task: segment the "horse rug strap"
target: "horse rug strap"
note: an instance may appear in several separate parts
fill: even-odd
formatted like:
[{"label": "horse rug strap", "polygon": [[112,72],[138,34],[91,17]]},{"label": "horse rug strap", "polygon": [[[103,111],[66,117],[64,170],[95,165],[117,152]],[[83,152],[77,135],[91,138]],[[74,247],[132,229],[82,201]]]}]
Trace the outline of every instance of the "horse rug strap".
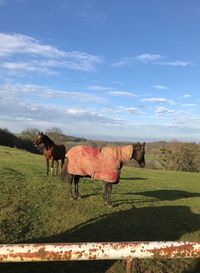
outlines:
[{"label": "horse rug strap", "polygon": [[125,146],[109,147],[99,148],[95,148],[88,146],[77,146],[72,148],[67,152],[66,156],[68,160],[67,170],[69,174],[74,174],[82,176],[90,176],[91,178],[103,180],[107,182],[115,183],[119,181],[120,171],[124,163],[130,160],[132,156],[133,150],[133,145],[127,145]]}]

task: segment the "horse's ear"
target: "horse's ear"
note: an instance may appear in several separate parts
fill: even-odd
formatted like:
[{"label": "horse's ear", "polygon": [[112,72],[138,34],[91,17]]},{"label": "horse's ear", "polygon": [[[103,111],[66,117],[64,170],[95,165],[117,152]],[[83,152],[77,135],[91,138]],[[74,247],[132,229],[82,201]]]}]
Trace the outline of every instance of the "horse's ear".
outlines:
[{"label": "horse's ear", "polygon": [[146,142],[145,144],[145,142],[141,145],[145,147]]}]

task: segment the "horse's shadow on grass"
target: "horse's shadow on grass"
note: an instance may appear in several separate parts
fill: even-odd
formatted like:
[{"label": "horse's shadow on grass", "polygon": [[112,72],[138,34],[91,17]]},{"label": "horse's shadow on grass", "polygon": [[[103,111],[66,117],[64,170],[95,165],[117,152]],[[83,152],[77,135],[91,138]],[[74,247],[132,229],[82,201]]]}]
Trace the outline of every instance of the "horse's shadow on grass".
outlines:
[{"label": "horse's shadow on grass", "polygon": [[[58,234],[44,238],[37,238],[30,243],[52,243],[75,242],[95,242],[118,241],[170,241],[179,240],[185,234],[197,231],[200,227],[200,215],[194,214],[189,207],[183,206],[164,206],[162,207],[151,207],[132,209],[134,208],[124,211],[114,212],[108,215],[104,215],[96,219],[92,219],[87,223],[80,225],[73,229],[60,234]],[[115,263],[112,261],[92,261],[88,262],[50,262],[42,263],[8,264],[0,264],[0,272],[9,273],[24,273],[28,272],[35,273],[68,273],[104,273]]]},{"label": "horse's shadow on grass", "polygon": [[139,192],[135,193],[138,195],[142,195],[146,197],[152,197],[156,198],[160,200],[170,201],[174,201],[180,199],[187,198],[200,197],[200,193],[193,193],[184,191],[176,190],[156,190],[152,191]]},{"label": "horse's shadow on grass", "polygon": [[149,178],[139,177],[130,177],[124,178],[126,177],[120,177],[120,180],[125,180],[129,181],[130,180],[135,180],[133,181],[138,180],[146,180]]},{"label": "horse's shadow on grass", "polygon": [[92,196],[99,196],[99,193],[92,193],[90,194],[81,194],[81,199],[86,199]]},{"label": "horse's shadow on grass", "polygon": [[[151,203],[159,201],[174,201],[180,199],[189,198],[200,197],[200,193],[193,193],[184,191],[176,190],[153,190],[155,191],[136,192],[127,192],[121,193],[121,195],[130,196],[141,195],[147,197],[154,198],[152,199],[146,200],[148,199],[142,200],[144,199],[138,200],[132,200],[132,201],[127,199],[121,200],[116,200],[115,199],[114,204],[116,207],[123,204],[130,204],[134,205],[134,203],[147,203],[145,202]],[[113,196],[115,194],[114,192]]]}]

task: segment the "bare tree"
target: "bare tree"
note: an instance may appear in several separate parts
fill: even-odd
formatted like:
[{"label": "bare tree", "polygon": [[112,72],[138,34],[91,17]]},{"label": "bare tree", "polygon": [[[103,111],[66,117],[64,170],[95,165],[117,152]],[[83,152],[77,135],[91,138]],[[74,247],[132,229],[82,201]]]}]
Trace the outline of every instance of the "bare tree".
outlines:
[{"label": "bare tree", "polygon": [[53,127],[45,130],[45,134],[47,134],[55,143],[60,144],[64,142],[65,142],[65,140],[66,136],[63,133],[61,129],[56,127]]},{"label": "bare tree", "polygon": [[27,128],[26,130],[22,131],[21,136],[22,138],[32,140],[30,141],[34,141],[39,132],[39,129],[35,128]]}]

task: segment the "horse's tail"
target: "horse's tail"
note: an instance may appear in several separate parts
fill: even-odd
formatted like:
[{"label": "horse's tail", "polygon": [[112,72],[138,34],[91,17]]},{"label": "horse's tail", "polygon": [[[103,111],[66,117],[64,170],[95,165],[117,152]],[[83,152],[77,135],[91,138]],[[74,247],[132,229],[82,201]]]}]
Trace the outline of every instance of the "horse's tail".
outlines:
[{"label": "horse's tail", "polygon": [[65,162],[62,167],[60,177],[60,179],[64,181],[65,177],[66,178],[68,174],[67,169],[68,159],[66,158]]}]

